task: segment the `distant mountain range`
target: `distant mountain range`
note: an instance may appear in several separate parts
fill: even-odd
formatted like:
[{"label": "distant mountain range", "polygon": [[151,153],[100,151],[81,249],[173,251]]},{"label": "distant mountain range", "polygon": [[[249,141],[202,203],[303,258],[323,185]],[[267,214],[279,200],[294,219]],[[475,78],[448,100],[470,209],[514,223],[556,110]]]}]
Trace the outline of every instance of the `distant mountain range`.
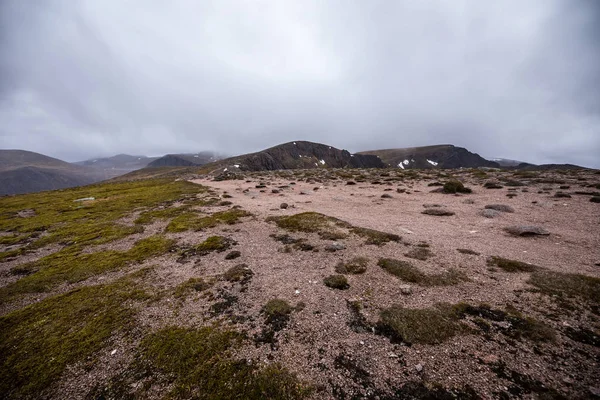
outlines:
[{"label": "distant mountain range", "polygon": [[69,163],[37,153],[20,150],[0,150],[0,195],[27,193],[48,190],[60,189],[89,184],[102,180],[102,176],[94,169]]},{"label": "distant mountain range", "polygon": [[252,171],[288,169],[336,168],[375,168],[430,169],[467,168],[507,168],[531,170],[560,169],[573,169],[584,168],[575,165],[565,164],[534,165],[515,160],[501,159],[488,160],[464,148],[447,144],[430,146],[364,151],[352,154],[347,151],[323,144],[304,141],[297,141],[281,144],[258,152],[226,158],[222,155],[212,152],[203,152],[187,154],[169,154],[162,157],[135,156],[123,154],[105,158],[99,158],[73,163],[69,163],[37,153],[20,150],[0,150],[0,195],[7,195],[43,191],[84,185],[139,171],[134,176],[160,176],[163,167],[188,168],[202,167],[201,172]]}]

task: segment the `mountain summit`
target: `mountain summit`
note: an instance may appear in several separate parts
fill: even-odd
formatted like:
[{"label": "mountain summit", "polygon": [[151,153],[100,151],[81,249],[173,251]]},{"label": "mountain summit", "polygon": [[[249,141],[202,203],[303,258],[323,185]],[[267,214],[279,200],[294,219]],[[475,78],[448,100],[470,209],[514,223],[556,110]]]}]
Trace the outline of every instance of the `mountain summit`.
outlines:
[{"label": "mountain summit", "polygon": [[346,150],[342,150],[323,144],[305,141],[295,141],[278,145],[258,152],[230,158],[222,161],[228,165],[234,165],[242,170],[251,171],[290,169],[335,168],[382,168],[386,165],[375,155],[351,154]]}]

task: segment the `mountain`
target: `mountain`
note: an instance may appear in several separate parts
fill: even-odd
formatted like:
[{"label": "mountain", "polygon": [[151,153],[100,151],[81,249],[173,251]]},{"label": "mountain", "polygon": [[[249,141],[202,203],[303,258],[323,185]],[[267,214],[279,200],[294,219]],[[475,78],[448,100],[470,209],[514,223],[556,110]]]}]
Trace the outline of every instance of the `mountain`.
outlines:
[{"label": "mountain", "polygon": [[198,166],[217,161],[224,157],[212,152],[199,152],[201,153],[185,154],[168,154],[160,158],[154,160],[147,165],[149,167],[170,167],[193,166]]},{"label": "mountain", "polygon": [[501,167],[516,167],[522,164],[529,164],[522,161],[500,158],[494,158],[489,161],[497,162]]},{"label": "mountain", "polygon": [[347,151],[338,149],[327,145],[305,141],[296,141],[279,145],[254,153],[229,158],[215,163],[215,168],[232,166],[244,171],[255,171],[289,169],[340,168],[381,168],[386,167],[378,157],[370,155],[351,154]]},{"label": "mountain", "polygon": [[443,169],[454,168],[471,168],[484,167],[499,168],[500,164],[496,162],[487,160],[475,153],[470,152],[464,148],[446,144],[447,145],[439,145],[419,147],[377,150],[360,152],[357,154],[377,156],[387,165],[404,169],[426,169],[439,168]]},{"label": "mountain", "polygon": [[69,163],[37,153],[20,150],[0,150],[0,195],[20,194],[48,190],[60,189],[89,184],[102,180],[102,175],[90,168]]},{"label": "mountain", "polygon": [[158,157],[136,156],[134,155],[120,154],[112,157],[91,159],[74,163],[75,164],[92,168],[102,172],[104,179],[108,179],[128,173],[145,167],[150,163],[158,159]]}]

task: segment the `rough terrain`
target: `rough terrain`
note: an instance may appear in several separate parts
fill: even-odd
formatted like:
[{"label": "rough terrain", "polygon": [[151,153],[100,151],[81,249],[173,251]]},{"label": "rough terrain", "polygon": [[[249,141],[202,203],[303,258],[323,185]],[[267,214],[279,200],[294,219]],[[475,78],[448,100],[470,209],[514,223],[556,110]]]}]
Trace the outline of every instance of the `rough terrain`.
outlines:
[{"label": "rough terrain", "polygon": [[0,231],[0,391],[8,398],[309,398],[313,399],[588,398],[600,397],[600,204],[594,201],[600,190],[600,173],[592,170],[530,172],[486,170],[319,169],[309,170],[233,173],[175,181],[171,179],[122,182],[63,191],[0,199],[1,217]]}]

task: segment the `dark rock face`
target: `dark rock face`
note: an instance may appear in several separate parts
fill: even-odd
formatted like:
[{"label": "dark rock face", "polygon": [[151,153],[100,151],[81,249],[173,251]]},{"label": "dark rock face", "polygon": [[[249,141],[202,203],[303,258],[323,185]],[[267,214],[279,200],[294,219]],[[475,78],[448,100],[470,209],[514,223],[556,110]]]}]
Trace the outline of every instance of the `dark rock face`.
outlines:
[{"label": "dark rock face", "polygon": [[148,164],[148,167],[163,167],[184,166],[193,166],[200,165],[184,159],[176,155],[167,155],[160,158]]},{"label": "dark rock face", "polygon": [[169,154],[153,161],[146,166],[150,167],[177,167],[200,166],[217,160],[221,157],[211,152],[203,152],[195,154]]},{"label": "dark rock face", "polygon": [[235,164],[239,165],[241,170],[250,171],[289,169],[336,168],[382,168],[386,166],[378,157],[371,155],[351,154],[345,150],[340,150],[333,147],[321,144],[304,141],[297,141],[280,145],[255,153],[237,157],[227,160],[229,164]]},{"label": "dark rock face", "polygon": [[485,159],[475,153],[473,153],[464,148],[451,145],[437,145],[433,146],[366,151],[359,153],[365,155],[374,155],[379,156],[382,161],[392,167],[398,167],[402,162],[402,167],[406,169],[411,169],[415,168],[422,169],[443,168],[441,169],[460,168],[475,168],[479,167],[500,168],[500,164]]}]

